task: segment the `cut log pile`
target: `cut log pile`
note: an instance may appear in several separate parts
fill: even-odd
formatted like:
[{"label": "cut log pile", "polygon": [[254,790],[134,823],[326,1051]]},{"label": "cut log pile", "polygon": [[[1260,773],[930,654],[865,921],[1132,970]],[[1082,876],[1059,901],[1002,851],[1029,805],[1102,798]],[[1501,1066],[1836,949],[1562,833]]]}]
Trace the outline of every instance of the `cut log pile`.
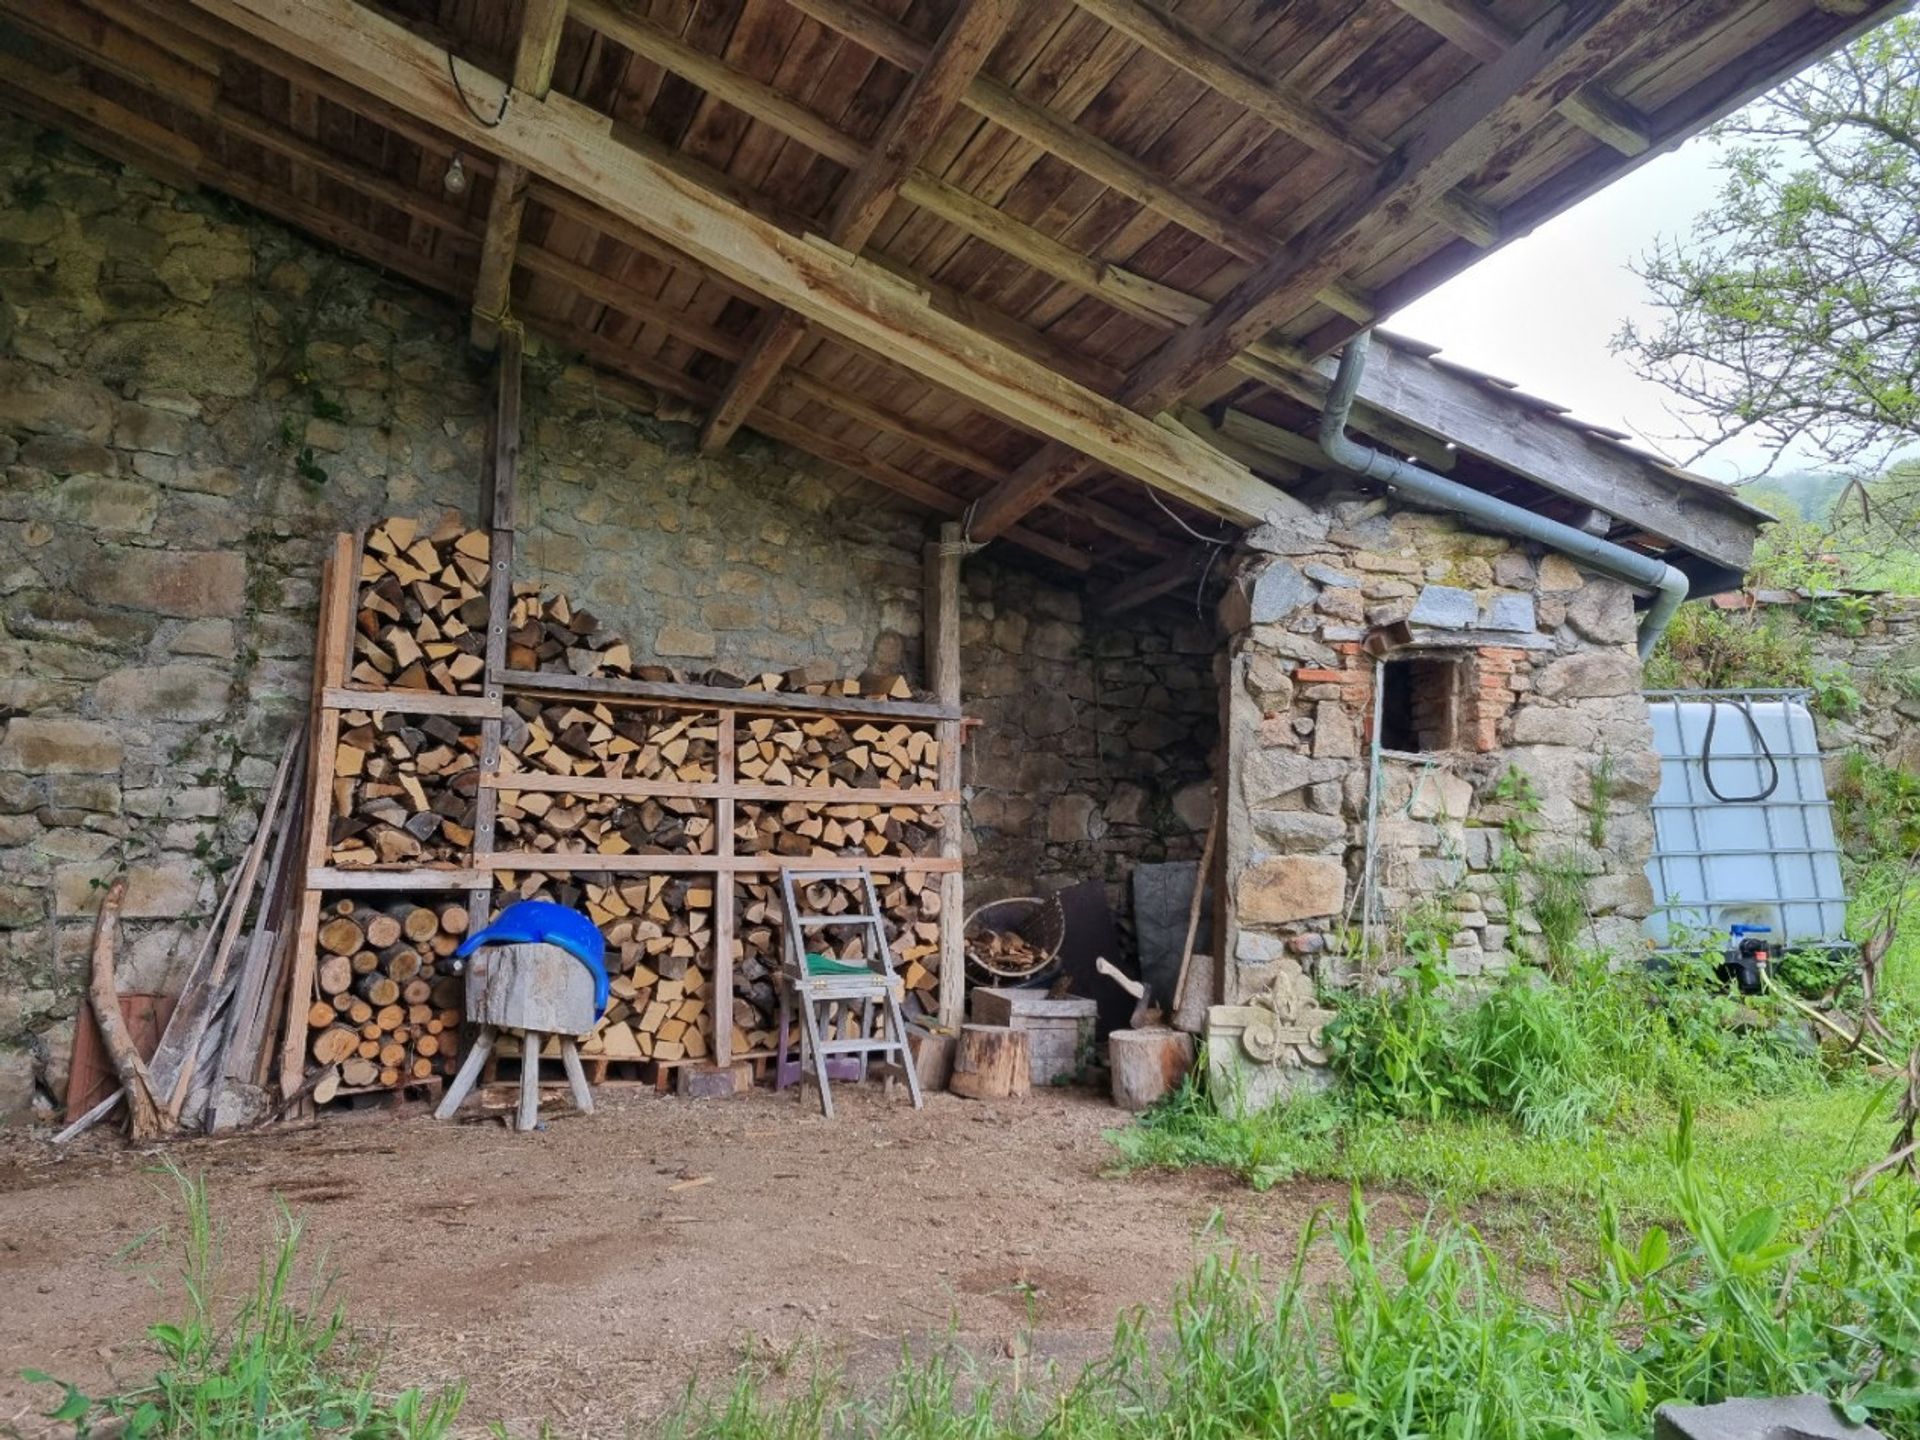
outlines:
[{"label": "cut log pile", "polygon": [[1047,952],[1022,935],[1010,930],[981,929],[967,935],[964,946],[967,958],[989,974],[1027,974],[1039,968],[1048,957]]},{"label": "cut log pile", "polygon": [[582,1053],[622,1061],[705,1059],[712,1051],[712,1019],[708,1009],[712,968],[714,885],[708,877],[622,876],[577,872],[551,875],[535,872],[518,877],[500,876],[518,899],[543,898],[584,910],[600,929],[605,941],[612,996],[604,1019],[582,1047]]},{"label": "cut log pile", "polygon": [[479,732],[448,717],[344,711],[334,757],[333,804],[329,829],[330,863],[338,866],[465,864],[471,848],[478,779]]},{"label": "cut log pile", "polygon": [[468,927],[467,909],[457,904],[419,905],[403,902],[378,906],[349,898],[334,901],[317,931],[319,954],[307,1016],[310,1054],[317,1064],[339,1067],[341,1082],[349,1088],[392,1087],[452,1071],[457,1063],[465,987],[451,957]]},{"label": "cut log pile", "polygon": [[486,531],[465,529],[454,521],[424,535],[410,518],[394,517],[373,525],[366,533],[361,554],[356,626],[349,679],[360,688],[429,690],[449,694],[480,694],[484,670],[490,540]]}]

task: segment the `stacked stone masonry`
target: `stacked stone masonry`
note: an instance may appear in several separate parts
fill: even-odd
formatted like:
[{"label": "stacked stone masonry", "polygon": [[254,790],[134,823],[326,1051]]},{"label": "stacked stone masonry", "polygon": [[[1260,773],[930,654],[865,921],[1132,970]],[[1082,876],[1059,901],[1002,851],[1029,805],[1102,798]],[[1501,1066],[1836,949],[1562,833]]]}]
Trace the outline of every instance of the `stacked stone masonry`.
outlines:
[{"label": "stacked stone masonry", "polygon": [[[1224,843],[1229,888],[1223,918],[1229,1001],[1240,1005],[1279,990],[1309,1005],[1316,985],[1351,983],[1356,967],[1403,949],[1414,927],[1440,935],[1455,973],[1496,973],[1541,954],[1531,913],[1509,914],[1502,854],[1516,840],[1526,855],[1574,864],[1587,875],[1588,945],[1626,955],[1641,945],[1640,924],[1653,902],[1643,870],[1653,837],[1648,802],[1659,780],[1635,647],[1636,619],[1629,590],[1508,537],[1474,532],[1455,520],[1348,498],[1249,535],[1250,554],[1221,607],[1226,640]],[[1383,755],[1374,810],[1373,872],[1380,924],[1369,962],[1357,942],[1367,848],[1377,648],[1399,642],[1388,659],[1416,658],[1415,732],[1452,735],[1450,748]]]},{"label": "stacked stone masonry", "polygon": [[[0,1124],[42,1115],[63,1090],[91,920],[102,881],[123,866],[130,880],[120,964],[124,989],[162,991],[177,983],[227,867],[245,844],[280,747],[306,702],[319,559],[329,536],[389,514],[473,517],[485,473],[490,385],[457,310],[222,200],[178,191],[17,119],[0,118],[0,597]],[[669,664],[750,671],[819,662],[836,673],[896,669],[919,681],[924,515],[833,468],[744,433],[724,457],[700,457],[691,416],[669,399],[635,407],[559,357],[535,352],[526,381],[520,577],[570,594],[646,654]],[[984,719],[968,761],[970,893],[983,898],[1086,877],[1106,878],[1118,904],[1133,860],[1197,854],[1216,721],[1210,635],[1178,617],[1108,624],[1084,614],[1078,594],[985,554],[966,565],[963,666],[968,710]]]}]

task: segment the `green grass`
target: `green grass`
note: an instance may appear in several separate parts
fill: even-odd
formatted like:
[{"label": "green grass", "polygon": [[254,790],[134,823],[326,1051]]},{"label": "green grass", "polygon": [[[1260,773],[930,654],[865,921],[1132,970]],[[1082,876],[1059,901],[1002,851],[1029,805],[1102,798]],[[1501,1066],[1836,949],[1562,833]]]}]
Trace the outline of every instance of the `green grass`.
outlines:
[{"label": "green grass", "polygon": [[146,1384],[98,1398],[34,1369],[24,1372],[29,1380],[60,1386],[62,1394],[46,1418],[73,1425],[79,1437],[96,1433],[134,1440],[292,1440],[334,1435],[359,1440],[448,1440],[464,1400],[461,1391],[385,1393],[376,1386],[374,1358],[358,1344],[332,1294],[324,1263],[308,1264],[302,1255],[303,1223],[283,1210],[249,1287],[230,1303],[220,1300],[227,1287],[220,1232],[214,1224],[204,1185],[172,1169],[185,1225],[180,1236],[180,1317],[148,1328],[155,1372]]},{"label": "green grass", "polygon": [[[1610,1200],[1635,1219],[1668,1218],[1670,1197],[1667,1145],[1678,1112],[1655,1104],[1644,1104],[1572,1138],[1532,1137],[1497,1115],[1450,1115],[1430,1120],[1357,1113],[1335,1099],[1315,1098],[1239,1119],[1217,1113],[1205,1098],[1189,1090],[1137,1125],[1111,1132],[1119,1170],[1215,1168],[1232,1172],[1261,1190],[1295,1178],[1324,1178],[1410,1192],[1464,1212],[1491,1202],[1529,1201],[1530,1211],[1570,1234],[1582,1235],[1598,1203]],[[1700,1108],[1697,1130],[1698,1167],[1708,1180],[1740,1204],[1782,1203],[1796,1196],[1802,1208],[1883,1154],[1894,1123],[1892,1096],[1886,1086],[1857,1077],[1831,1087],[1774,1095],[1750,1095]]]}]

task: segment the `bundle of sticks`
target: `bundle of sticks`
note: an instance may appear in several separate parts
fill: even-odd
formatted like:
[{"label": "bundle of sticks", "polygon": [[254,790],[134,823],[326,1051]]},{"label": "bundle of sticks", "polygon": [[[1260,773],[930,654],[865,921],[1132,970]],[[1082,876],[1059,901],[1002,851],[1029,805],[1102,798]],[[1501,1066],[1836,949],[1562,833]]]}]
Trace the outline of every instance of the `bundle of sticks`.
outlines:
[{"label": "bundle of sticks", "polygon": [[362,688],[431,690],[449,694],[479,694],[485,665],[485,637],[488,620],[487,585],[490,550],[489,534],[448,522],[425,536],[411,519],[393,516],[368,528],[362,550],[351,681]]},{"label": "bundle of sticks", "polygon": [[479,733],[447,717],[344,711],[334,757],[333,806],[329,837],[331,863],[339,866],[462,863],[471,847],[478,778]]},{"label": "bundle of sticks", "polygon": [[465,986],[452,955],[469,926],[466,908],[456,904],[432,906],[402,902],[380,906],[345,898],[335,901],[318,929],[319,956],[307,1016],[310,1054],[317,1065],[338,1066],[342,1084],[352,1088],[391,1087],[455,1069]]}]

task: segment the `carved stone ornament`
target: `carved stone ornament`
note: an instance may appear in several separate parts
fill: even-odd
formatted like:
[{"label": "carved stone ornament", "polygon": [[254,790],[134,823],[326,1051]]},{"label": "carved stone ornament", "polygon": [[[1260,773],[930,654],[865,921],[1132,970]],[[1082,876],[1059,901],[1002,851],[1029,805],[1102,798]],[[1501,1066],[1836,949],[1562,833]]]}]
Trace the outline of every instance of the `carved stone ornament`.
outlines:
[{"label": "carved stone ornament", "polygon": [[1250,1057],[1265,1064],[1290,1059],[1288,1049],[1300,1051],[1299,1058],[1310,1064],[1326,1064],[1326,1057],[1322,1049],[1326,1025],[1335,1018],[1335,1012],[1315,1005],[1310,982],[1304,976],[1277,974],[1266,993],[1256,997],[1248,1007],[1242,1043]]}]

